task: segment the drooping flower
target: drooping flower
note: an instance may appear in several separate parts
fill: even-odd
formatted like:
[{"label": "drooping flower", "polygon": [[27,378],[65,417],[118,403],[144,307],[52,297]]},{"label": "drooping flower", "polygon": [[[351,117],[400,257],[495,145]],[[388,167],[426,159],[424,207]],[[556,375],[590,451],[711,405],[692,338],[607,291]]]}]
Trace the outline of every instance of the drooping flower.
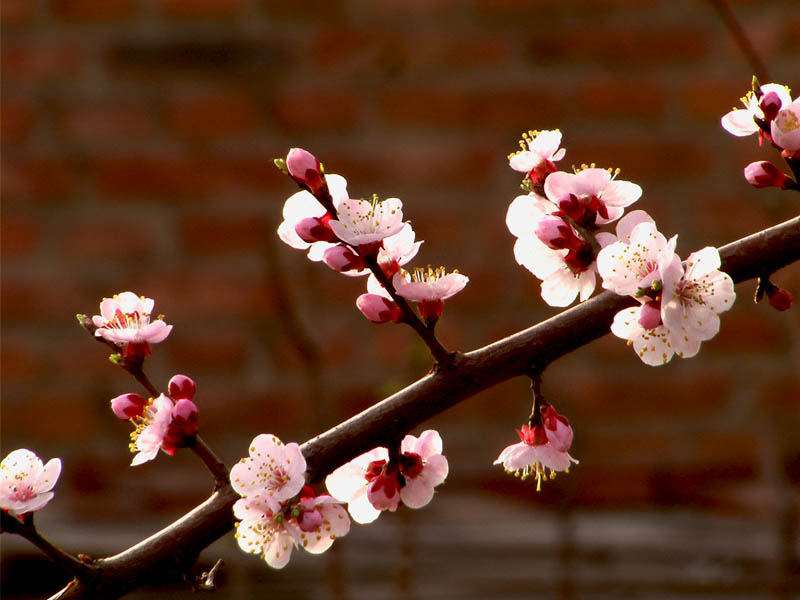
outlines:
[{"label": "drooping flower", "polygon": [[[313,228],[307,227],[307,219],[316,220],[315,224],[322,229],[326,228],[330,229],[330,221],[333,217],[311,193],[304,190],[294,194],[287,199],[283,208],[283,220],[279,226],[277,232],[281,240],[291,247],[302,250],[308,250],[308,259],[317,262],[321,260],[326,249],[334,245],[330,238],[314,232]],[[325,176],[334,207],[338,207],[343,201],[348,199],[347,182],[343,177],[333,174]],[[298,226],[304,227],[310,235],[320,235],[320,241],[313,240],[309,241],[303,239],[298,232]]]},{"label": "drooping flower", "polygon": [[306,462],[297,443],[284,444],[276,436],[269,434],[260,434],[253,439],[249,449],[249,456],[242,459],[231,469],[230,476],[232,488],[240,495],[246,498],[268,496],[279,502],[290,499],[299,493],[305,483]]},{"label": "drooping flower", "polygon": [[[402,202],[397,198],[391,198],[381,201],[375,197],[371,200],[359,199],[349,199],[342,202],[337,206],[337,219],[330,221],[329,225],[339,239],[354,247],[363,247],[373,245],[400,232],[404,228],[402,206]],[[374,250],[377,254],[377,245]]]},{"label": "drooping flower", "polygon": [[[533,475],[537,480],[537,491],[541,489],[541,480],[554,477],[556,472],[567,471],[572,463],[579,462],[571,457],[564,447],[567,435],[563,431],[559,431],[557,422],[552,430],[540,424],[532,426],[524,425],[517,432],[521,441],[505,448],[494,462],[494,464],[501,464],[506,472],[511,473],[524,480]],[[571,444],[571,427],[569,433],[569,440]],[[547,430],[551,431],[549,436]],[[551,435],[554,441],[550,440]]]},{"label": "drooping flower", "polygon": [[617,220],[622,216],[625,208],[638,200],[642,193],[641,187],[629,181],[617,180],[610,170],[592,167],[583,169],[575,173],[557,172],[548,176],[544,185],[544,190],[548,199],[557,206],[559,210],[569,217],[578,225],[585,228],[590,228]]},{"label": "drooping flower", "polygon": [[59,458],[53,458],[44,465],[37,455],[28,449],[19,449],[11,452],[0,463],[0,509],[15,515],[22,515],[39,510],[45,506],[54,496],[53,488],[61,472],[61,462]]},{"label": "drooping flower", "polygon": [[448,463],[442,453],[442,440],[437,431],[427,430],[417,438],[408,434],[401,443],[399,458],[390,461],[388,449],[382,447],[376,448],[339,467],[326,478],[326,487],[333,497],[348,504],[348,510],[355,521],[363,524],[373,522],[383,510],[395,511],[401,502],[412,509],[420,508],[429,503],[433,496],[434,488],[442,483],[448,474]]},{"label": "drooping flower", "polygon": [[523,134],[520,144],[522,150],[509,155],[509,166],[516,171],[526,173],[533,183],[541,182],[551,173],[557,171],[554,163],[562,159],[566,152],[563,148],[559,149],[562,136],[560,130],[546,130],[542,131],[533,131]]},{"label": "drooping flower", "polygon": [[[753,91],[749,91],[741,100],[744,109],[734,109],[724,115],[721,119],[721,126],[731,134],[739,137],[751,135],[762,129],[758,121],[765,123],[773,119],[781,107],[791,103],[791,97],[789,88],[780,84],[770,83],[759,86],[762,94],[758,96]],[[764,104],[772,105],[765,113]]]},{"label": "drooping flower", "polygon": [[270,567],[281,569],[287,564],[294,548],[301,547],[312,554],[319,554],[328,549],[336,538],[344,536],[349,532],[350,522],[346,511],[335,499],[327,495],[314,496],[313,492],[301,494],[301,502],[293,503],[289,501],[280,502],[266,492],[246,496],[236,501],[233,508],[234,516],[240,520],[236,525],[236,538],[240,548],[246,552],[260,554]]},{"label": "drooping flower", "polygon": [[790,154],[800,151],[800,96],[794,100],[794,101],[783,107],[772,121],[770,125],[770,130],[772,139],[775,144]]},{"label": "drooping flower", "polygon": [[172,330],[172,326],[167,324],[160,318],[151,322],[151,316],[155,300],[126,291],[109,298],[105,298],[100,304],[100,315],[92,316],[92,320],[96,328],[95,335],[125,347],[126,353],[135,351],[144,354],[149,353],[149,344],[163,341]]}]

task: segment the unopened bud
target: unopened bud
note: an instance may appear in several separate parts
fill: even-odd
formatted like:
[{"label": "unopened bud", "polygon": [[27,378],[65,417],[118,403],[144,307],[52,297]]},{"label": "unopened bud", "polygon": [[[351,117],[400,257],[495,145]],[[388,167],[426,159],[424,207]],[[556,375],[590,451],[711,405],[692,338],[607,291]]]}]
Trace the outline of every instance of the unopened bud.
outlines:
[{"label": "unopened bud", "polygon": [[323,255],[323,260],[325,264],[335,271],[343,273],[351,271],[360,271],[366,268],[366,265],[361,257],[350,248],[343,244],[339,244],[326,249]]},{"label": "unopened bud", "polygon": [[362,294],[357,299],[356,303],[358,308],[366,318],[375,323],[397,322],[402,318],[403,314],[399,307],[391,300],[376,294]]},{"label": "unopened bud", "polygon": [[768,287],[766,291],[770,305],[775,309],[779,311],[784,311],[790,309],[793,303],[793,296],[786,290],[773,285]]},{"label": "unopened bud", "polygon": [[759,102],[759,105],[764,114],[764,120],[768,123],[776,117],[782,106],[781,100],[778,94],[774,91],[771,91],[762,96]]},{"label": "unopened bud", "polygon": [[297,523],[301,530],[308,533],[309,532],[317,531],[323,525],[323,517],[320,511],[316,508],[312,510],[303,510],[297,518]]},{"label": "unopened bud", "polygon": [[535,234],[544,244],[553,249],[572,249],[579,245],[581,241],[574,233],[571,226],[566,223],[562,218],[555,216],[546,216],[538,221]]},{"label": "unopened bud", "polygon": [[302,240],[308,243],[312,243],[321,241],[330,242],[336,242],[338,239],[328,223],[329,219],[314,217],[307,217],[299,221],[295,226],[295,231]]},{"label": "unopened bud", "polygon": [[643,305],[640,309],[638,322],[644,329],[653,329],[662,324],[660,302],[650,301]]},{"label": "unopened bud", "polygon": [[112,410],[117,417],[123,420],[128,420],[132,418],[142,416],[147,403],[147,399],[140,395],[135,393],[128,393],[115,397],[110,401]]},{"label": "unopened bud", "polygon": [[171,378],[168,384],[169,395],[173,400],[177,401],[181,399],[185,399],[192,400],[196,392],[196,385],[192,379],[182,374],[177,374]]},{"label": "unopened bud", "polygon": [[793,180],[782,172],[774,165],[768,161],[756,161],[746,166],[744,170],[744,175],[749,184],[757,188],[772,187],[777,187],[782,189],[786,189],[795,183]]},{"label": "unopened bud", "polygon": [[305,150],[298,148],[292,148],[287,155],[286,162],[286,166],[290,176],[299,184],[307,188],[315,196],[327,187],[320,162],[314,155]]}]

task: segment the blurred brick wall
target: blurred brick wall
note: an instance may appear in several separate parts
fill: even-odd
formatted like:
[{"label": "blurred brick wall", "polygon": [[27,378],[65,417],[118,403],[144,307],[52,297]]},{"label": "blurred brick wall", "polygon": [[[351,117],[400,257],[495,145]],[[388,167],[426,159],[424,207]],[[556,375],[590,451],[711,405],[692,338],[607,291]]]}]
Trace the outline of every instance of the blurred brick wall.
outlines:
[{"label": "blurred brick wall", "polygon": [[[429,363],[409,330],[369,324],[353,306],[364,282],[339,276],[279,243],[274,233],[284,199],[296,190],[271,164],[291,146],[307,147],[348,180],[351,196],[400,196],[423,244],[419,262],[458,268],[472,279],[466,291],[449,303],[439,330],[448,347],[470,350],[555,314],[538,296],[538,282],[512,259],[513,239],[504,226],[505,208],[518,192],[519,176],[507,167],[506,156],[526,129],[562,128],[567,154],[563,167],[591,162],[616,168],[645,189],[638,207],[650,211],[666,234],[678,233],[681,255],[706,244],[720,245],[792,216],[798,205],[784,193],[751,189],[740,176],[745,163],[770,153],[723,133],[718,120],[749,87],[750,70],[708,3],[696,1],[368,0],[287,2],[243,0],[4,0],[2,8],[2,284],[3,454],[21,445],[65,460],[53,514],[90,520],[115,519],[121,510],[162,511],[171,517],[203,499],[209,480],[189,455],[128,470],[127,427],[107,410],[110,397],[138,388],[74,322],[75,312],[94,314],[101,298],[126,289],[150,296],[175,329],[148,363],[152,379],[161,388],[178,371],[196,378],[203,434],[231,464],[256,433],[270,431],[285,439],[304,440],[424,374]],[[695,358],[655,369],[643,365],[621,341],[608,337],[559,361],[547,372],[544,391],[574,422],[579,466],[550,485],[536,500],[602,506],[689,505],[769,513],[783,482],[800,480],[798,377],[800,338],[798,310],[782,314],[750,303],[753,283],[738,287],[739,303],[722,319],[722,332]],[[535,496],[532,488],[505,477],[491,462],[529,412],[527,383],[520,380],[501,385],[436,419],[451,455],[451,485]],[[800,15],[793,0],[731,2],[776,79],[800,90]],[[278,298],[287,293],[320,354],[323,367],[309,378]],[[796,264],[777,275],[776,281],[800,296],[800,268]]]}]

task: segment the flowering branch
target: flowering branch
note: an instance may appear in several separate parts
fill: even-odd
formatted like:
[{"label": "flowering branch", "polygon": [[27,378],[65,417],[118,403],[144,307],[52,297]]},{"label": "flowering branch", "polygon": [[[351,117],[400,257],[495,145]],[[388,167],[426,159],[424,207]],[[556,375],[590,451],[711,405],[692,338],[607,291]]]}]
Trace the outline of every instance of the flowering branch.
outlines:
[{"label": "flowering branch", "polygon": [[[306,442],[300,447],[306,460],[310,481],[319,481],[342,464],[390,439],[397,439],[421,423],[476,394],[513,377],[539,371],[558,358],[608,333],[615,314],[620,310],[636,303],[634,298],[606,292],[538,324],[464,355],[453,368],[435,371],[350,419]],[[52,598],[117,598],[144,583],[154,569],[170,568],[187,571],[199,552],[233,528],[232,506],[239,496],[229,485],[223,485],[205,502],[174,523],[133,547],[115,556],[98,560],[92,565],[98,569],[97,580],[90,586],[77,581]],[[756,278],[766,271],[772,272],[800,260],[800,216],[719,248],[723,269],[737,283]]]}]

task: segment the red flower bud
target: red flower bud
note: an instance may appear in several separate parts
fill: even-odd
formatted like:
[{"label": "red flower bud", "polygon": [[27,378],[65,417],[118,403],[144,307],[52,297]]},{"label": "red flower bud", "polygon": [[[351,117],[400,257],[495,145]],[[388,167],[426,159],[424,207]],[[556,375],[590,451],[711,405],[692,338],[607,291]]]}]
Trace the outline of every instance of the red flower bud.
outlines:
[{"label": "red flower bud", "polygon": [[744,175],[749,184],[757,188],[772,187],[777,187],[782,189],[786,189],[791,186],[794,182],[791,178],[783,173],[774,165],[768,161],[757,161],[746,166],[744,170]]},{"label": "red flower bud", "polygon": [[316,196],[322,191],[328,188],[325,180],[319,160],[312,154],[300,148],[293,148],[287,153],[286,165],[290,175],[298,184],[307,188],[312,194]]},{"label": "red flower bud", "polygon": [[789,292],[774,285],[771,289],[767,289],[768,300],[771,306],[778,311],[784,311],[790,309],[793,303],[793,297]]},{"label": "red flower bud", "polygon": [[168,390],[171,398],[176,401],[183,399],[192,400],[196,392],[196,385],[192,379],[182,374],[175,374],[170,380],[168,384]]},{"label": "red flower bud", "polygon": [[330,242],[336,242],[338,239],[328,224],[330,217],[326,218],[308,217],[300,220],[295,226],[295,231],[302,240],[308,243],[312,243],[321,241]]},{"label": "red flower bud", "polygon": [[358,308],[366,318],[375,323],[397,322],[402,318],[403,314],[399,307],[392,301],[382,296],[375,294],[362,294],[357,299],[356,303]]},{"label": "red flower bud", "polygon": [[140,395],[135,393],[128,393],[116,397],[111,400],[111,407],[116,416],[123,420],[128,420],[132,418],[142,416],[147,403],[147,399]]}]

